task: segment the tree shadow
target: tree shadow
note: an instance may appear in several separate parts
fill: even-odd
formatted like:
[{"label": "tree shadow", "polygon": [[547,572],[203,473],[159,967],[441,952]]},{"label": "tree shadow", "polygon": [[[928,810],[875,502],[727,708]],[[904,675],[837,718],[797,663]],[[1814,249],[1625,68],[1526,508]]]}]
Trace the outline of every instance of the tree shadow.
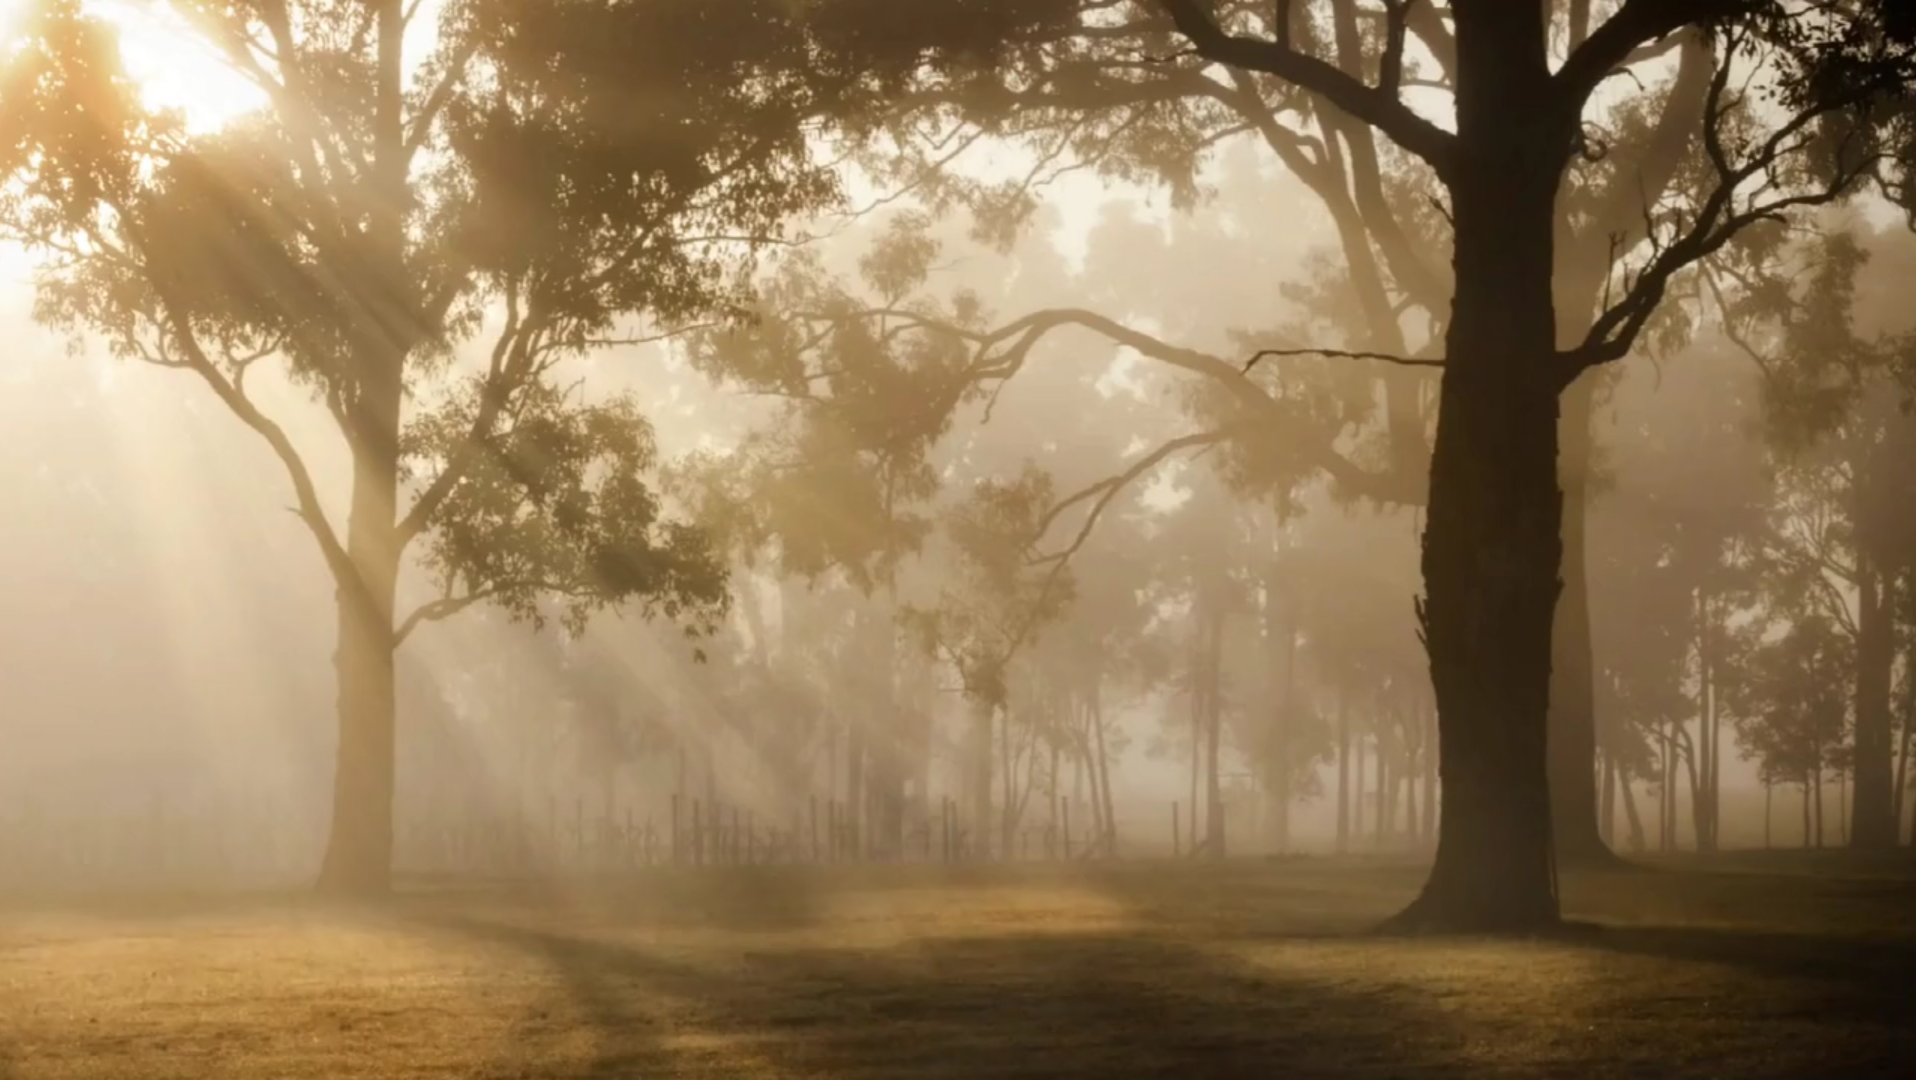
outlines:
[{"label": "tree shadow", "polygon": [[564,1077],[738,1075],[749,1072],[835,1077],[1296,1077],[1485,1075],[1449,1053],[1427,1064],[1411,1060],[1413,1047],[1452,1047],[1459,1038],[1446,1020],[1403,994],[1352,993],[1339,986],[1257,970],[1197,947],[1152,935],[1023,933],[983,938],[930,940],[879,949],[782,948],[704,964],[656,949],[477,919],[439,917],[426,925],[535,956],[559,976],[573,1007],[592,1029],[593,1054]]},{"label": "tree shadow", "polygon": [[1866,1024],[1884,1024],[1906,1029],[1916,1042],[1916,992],[1912,992],[1911,979],[1916,976],[1916,940],[1897,937],[1714,928],[1605,926],[1575,938],[1574,943],[1601,953],[1726,967],[1789,989],[1777,1006],[1797,1015],[1824,1014]]}]

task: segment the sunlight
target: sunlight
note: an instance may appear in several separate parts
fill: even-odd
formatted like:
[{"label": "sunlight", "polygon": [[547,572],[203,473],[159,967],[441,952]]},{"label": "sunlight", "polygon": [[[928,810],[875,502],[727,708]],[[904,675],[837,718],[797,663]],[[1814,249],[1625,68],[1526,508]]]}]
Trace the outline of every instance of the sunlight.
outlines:
[{"label": "sunlight", "polygon": [[[143,89],[149,107],[180,110],[190,129],[196,131],[214,130],[264,103],[263,92],[234,69],[204,37],[195,31],[174,5],[156,0],[94,0],[89,6],[120,27],[125,62],[131,75]],[[24,0],[4,0],[18,5]]]},{"label": "sunlight", "polygon": [[[164,0],[86,0],[85,9],[104,18],[118,28],[127,71],[141,87],[149,108],[179,110],[194,132],[213,131],[265,102],[263,92],[233,68],[206,38],[194,30],[177,6]],[[0,39],[11,38],[37,0],[0,0]]]}]

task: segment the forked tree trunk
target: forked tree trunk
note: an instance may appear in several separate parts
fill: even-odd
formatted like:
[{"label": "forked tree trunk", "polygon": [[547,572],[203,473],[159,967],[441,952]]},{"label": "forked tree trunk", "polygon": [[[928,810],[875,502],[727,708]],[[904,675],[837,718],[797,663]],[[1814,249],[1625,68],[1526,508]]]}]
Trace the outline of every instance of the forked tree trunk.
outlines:
[{"label": "forked tree trunk", "polygon": [[1543,6],[1461,1],[1453,6],[1457,27],[1457,138],[1450,172],[1456,285],[1446,347],[1423,557],[1426,598],[1423,621],[1438,705],[1444,805],[1435,860],[1422,893],[1392,924],[1396,929],[1529,932],[1560,921],[1547,752],[1552,630],[1560,586],[1562,498],[1558,480],[1559,397],[1552,276],[1556,194],[1574,119],[1552,116],[1537,105],[1553,98]]}]

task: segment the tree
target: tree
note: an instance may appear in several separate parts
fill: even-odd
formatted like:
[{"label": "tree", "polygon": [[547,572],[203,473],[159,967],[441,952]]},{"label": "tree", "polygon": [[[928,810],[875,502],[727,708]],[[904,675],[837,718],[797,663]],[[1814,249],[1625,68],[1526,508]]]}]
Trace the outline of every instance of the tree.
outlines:
[{"label": "tree", "polygon": [[1813,586],[1803,599],[1852,640],[1855,744],[1854,845],[1865,849],[1894,846],[1899,838],[1894,776],[1896,752],[1892,691],[1895,678],[1899,593],[1911,587],[1911,556],[1916,533],[1912,486],[1904,464],[1916,446],[1916,425],[1905,411],[1893,372],[1897,342],[1888,325],[1900,312],[1863,310],[1857,301],[1858,279],[1873,249],[1891,247],[1881,238],[1840,225],[1814,242],[1787,246],[1777,261],[1799,271],[1726,300],[1727,326],[1764,373],[1765,426],[1781,481],[1769,554],[1783,571]]},{"label": "tree", "polygon": [[[633,315],[678,321],[728,306],[727,269],[786,218],[832,197],[833,178],[812,160],[803,125],[866,76],[831,67],[757,4],[520,4],[513,0],[458,0],[445,6],[424,57],[407,55],[418,7],[399,0],[264,0],[232,4],[182,0],[178,10],[264,94],[265,107],[217,132],[194,133],[179,116],[148,111],[118,62],[112,29],[69,0],[38,7],[0,90],[8,231],[40,252],[40,317],[105,339],[118,354],[194,374],[277,455],[337,590],[339,729],[332,830],[319,884],[339,892],[381,892],[390,880],[394,781],[394,652],[419,625],[485,601],[537,623],[541,597],[560,596],[569,622],[616,602],[707,626],[724,604],[723,573],[696,530],[669,520],[645,477],[655,455],[647,425],[630,399],[582,403],[560,382],[564,363],[620,341]],[[349,508],[343,525],[328,517],[322,477],[255,393],[261,370],[271,366],[321,404],[352,460]],[[415,548],[439,595],[406,612],[399,607],[404,557]]]},{"label": "tree", "polygon": [[[1866,112],[1878,97],[1901,92],[1911,72],[1908,47],[1888,42],[1867,13],[1798,21],[1786,5],[1627,1],[1551,70],[1548,11],[1537,5],[1453,4],[1455,131],[1440,128],[1409,108],[1401,98],[1410,3],[1389,5],[1375,82],[1358,79],[1294,46],[1288,22],[1270,39],[1219,23],[1197,0],[1166,0],[1164,7],[1200,56],[1212,63],[1276,77],[1320,94],[1428,164],[1450,196],[1455,287],[1448,323],[1423,557],[1426,597],[1419,609],[1438,702],[1445,801],[1436,860],[1422,895],[1397,922],[1404,927],[1513,930],[1552,924],[1558,917],[1546,761],[1551,637],[1562,561],[1562,494],[1557,478],[1559,396],[1584,370],[1626,356],[1678,272],[1729,242],[1743,228],[1801,203],[1837,199],[1884,156],[1863,125],[1850,125],[1833,169],[1803,185],[1781,176],[1820,121]],[[1694,25],[1707,30],[1716,52],[1702,135],[1715,169],[1715,191],[1696,212],[1651,223],[1645,260],[1625,291],[1572,347],[1560,347],[1553,291],[1557,201],[1565,169],[1585,143],[1584,124],[1595,90],[1632,52]],[[1768,133],[1751,138],[1752,110],[1738,107],[1737,71],[1767,76],[1788,118]],[[1788,186],[1749,194],[1753,177]]]},{"label": "tree", "polygon": [[[1382,54],[1412,38],[1433,61],[1413,74],[1421,93],[1454,89],[1457,63],[1454,29],[1436,4],[1408,3],[1395,15],[1348,0],[1278,4],[1233,0],[1208,5],[1218,25],[1279,40],[1309,55],[1312,80],[1268,78],[1253,65],[1185,63],[1167,5],[1154,0],[994,5],[1026,12],[998,70],[927,79],[902,98],[902,129],[961,115],[980,131],[1028,140],[1040,163],[1026,179],[1039,184],[1055,171],[1092,165],[1117,178],[1154,177],[1183,205],[1198,199],[1198,166],[1212,148],[1248,140],[1269,153],[1301,191],[1266,184],[1231,211],[1238,219],[1282,217],[1287,234],[1296,232],[1295,198],[1316,198],[1331,223],[1337,266],[1327,267],[1312,299],[1331,335],[1264,335],[1260,345],[1288,350],[1336,342],[1366,359],[1417,358],[1419,363],[1381,364],[1345,378],[1361,382],[1372,411],[1351,431],[1313,440],[1299,428],[1310,462],[1349,496],[1419,506],[1426,499],[1434,402],[1428,365],[1440,351],[1454,284],[1441,258],[1448,239],[1439,185],[1425,162],[1380,140],[1366,118],[1317,86],[1327,76],[1347,88],[1369,79]],[[1590,328],[1621,260],[1644,240],[1645,207],[1664,204],[1700,117],[1712,64],[1702,35],[1689,32],[1631,51],[1618,70],[1650,88],[1606,116],[1564,181],[1555,254],[1560,337],[1570,344]],[[1564,859],[1602,859],[1589,781],[1594,742],[1581,517],[1596,379],[1580,379],[1565,398],[1563,480],[1570,498],[1564,527],[1566,590],[1559,616],[1551,711],[1554,820]],[[1005,329],[1017,334],[1077,325],[1120,341],[1165,364],[1215,379],[1235,392],[1237,408],[1252,426],[1280,426],[1287,395],[1238,378],[1238,365],[1198,351],[1179,319],[1150,334],[1101,306],[1037,312]],[[1559,39],[1571,48],[1589,38],[1599,4],[1548,4]],[[935,170],[953,155],[942,137],[909,164],[908,176]],[[990,187],[983,194],[993,207],[1018,207],[1017,193]],[[1242,239],[1257,262],[1259,239]]]}]

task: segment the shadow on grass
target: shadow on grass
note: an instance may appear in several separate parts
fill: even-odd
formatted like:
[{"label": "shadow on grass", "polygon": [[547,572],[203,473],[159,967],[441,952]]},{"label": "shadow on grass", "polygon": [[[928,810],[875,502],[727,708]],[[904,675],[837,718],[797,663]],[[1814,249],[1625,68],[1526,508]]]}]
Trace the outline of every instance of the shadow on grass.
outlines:
[{"label": "shadow on grass", "polygon": [[[1404,1046],[1449,1042],[1444,1019],[1400,999],[1282,978],[1162,938],[1101,933],[934,940],[875,950],[807,948],[739,954],[720,963],[698,963],[648,948],[478,920],[441,918],[428,925],[535,956],[557,973],[595,1045],[589,1059],[570,1073],[540,1069],[541,1074],[588,1078],[654,1075],[810,1075],[840,1077],[1309,1077],[1406,1075]],[[1416,1069],[1415,1076],[1482,1075],[1459,1064]],[[533,1040],[520,1047],[532,1062],[548,1057]]]},{"label": "shadow on grass", "polygon": [[1906,1030],[1916,1039],[1916,993],[1910,981],[1916,976],[1916,941],[1899,937],[1788,933],[1753,930],[1674,927],[1600,927],[1578,939],[1577,944],[1608,954],[1726,967],[1791,989],[1778,1006],[1794,1016],[1827,1015],[1865,1024],[1886,1023]]}]

